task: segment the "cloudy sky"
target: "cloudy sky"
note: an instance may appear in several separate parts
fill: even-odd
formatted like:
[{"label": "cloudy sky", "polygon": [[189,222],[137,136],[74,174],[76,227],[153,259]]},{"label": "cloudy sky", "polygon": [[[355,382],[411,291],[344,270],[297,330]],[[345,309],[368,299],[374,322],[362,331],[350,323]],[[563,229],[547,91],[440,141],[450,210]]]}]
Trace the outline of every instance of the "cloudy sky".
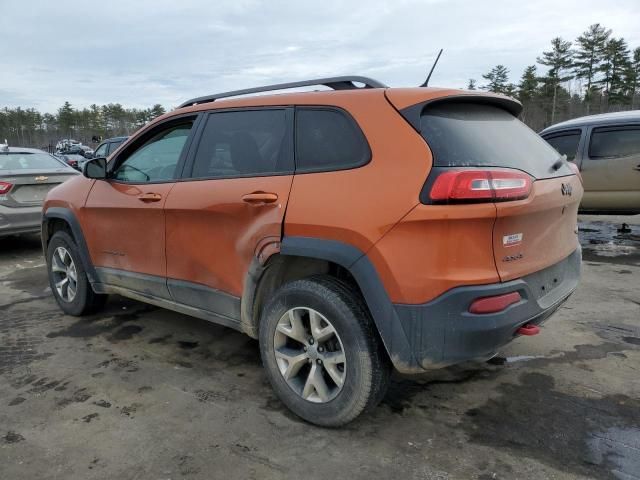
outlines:
[{"label": "cloudy sky", "polygon": [[628,41],[631,47],[640,46],[640,0],[534,0],[527,2],[492,0],[472,1],[421,0],[314,1],[242,0],[101,0],[0,0],[0,106],[34,107],[44,111],[55,111],[66,99],[76,107],[115,102],[131,107],[147,107],[158,102],[171,109],[187,98],[219,91],[308,78],[349,74],[369,75],[392,86],[413,86],[421,84],[439,48],[446,49],[431,82],[435,86],[464,87],[470,77],[482,83],[481,75],[500,62],[508,67],[515,83],[526,65],[532,64],[555,35],[572,40],[593,23],[600,22]]}]

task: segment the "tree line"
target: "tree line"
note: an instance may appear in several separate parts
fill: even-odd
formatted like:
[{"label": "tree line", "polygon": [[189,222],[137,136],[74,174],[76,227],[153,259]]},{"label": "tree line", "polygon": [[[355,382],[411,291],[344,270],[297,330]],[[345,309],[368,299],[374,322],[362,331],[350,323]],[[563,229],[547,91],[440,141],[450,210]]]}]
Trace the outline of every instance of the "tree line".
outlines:
[{"label": "tree line", "polygon": [[[536,64],[527,66],[517,84],[511,83],[509,69],[503,65],[498,65],[482,76],[486,83],[480,89],[505,94],[519,99],[524,107],[521,119],[536,131],[554,123],[584,115],[640,108],[640,46],[631,50],[623,37],[617,38],[612,35],[612,31],[599,24],[593,24],[572,42],[559,37],[553,38],[549,49],[536,59]],[[469,79],[468,89],[478,89],[477,80]],[[540,75],[537,64],[547,70]]]},{"label": "tree line", "polygon": [[129,135],[146,123],[165,113],[164,107],[158,104],[146,109],[125,108],[119,102],[100,106],[94,104],[86,108],[79,109],[73,107],[68,101],[54,113],[41,113],[32,108],[24,109],[18,107],[0,109],[0,143],[7,139],[10,145],[46,148],[56,144],[59,139],[66,138],[75,139],[87,145],[96,145],[92,140],[96,137],[108,138],[116,136]]},{"label": "tree line", "polygon": [[[518,83],[510,82],[510,70],[505,65],[497,65],[481,77],[486,81],[481,87],[475,79],[470,79],[467,88],[472,90],[481,89],[514,97],[520,100],[524,107],[521,119],[536,131],[560,121],[589,114],[640,108],[640,46],[631,50],[624,38],[612,36],[612,31],[599,24],[593,24],[573,42],[557,37],[551,40],[550,48],[536,59],[536,63],[526,67]],[[72,138],[91,146],[92,137],[100,136],[104,138],[131,134],[147,122],[164,113],[165,109],[159,103],[148,109],[128,109],[117,103],[79,109],[66,102],[56,113],[41,113],[34,109],[6,108],[0,110],[0,143],[6,138],[11,145],[43,147],[53,145],[62,138]],[[544,70],[541,74],[538,65]]]}]

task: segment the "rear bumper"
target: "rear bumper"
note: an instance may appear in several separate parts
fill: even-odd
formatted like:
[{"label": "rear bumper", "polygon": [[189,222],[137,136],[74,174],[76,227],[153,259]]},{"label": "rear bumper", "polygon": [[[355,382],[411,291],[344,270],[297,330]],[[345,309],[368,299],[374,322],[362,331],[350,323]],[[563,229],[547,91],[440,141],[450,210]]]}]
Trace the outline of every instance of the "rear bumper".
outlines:
[{"label": "rear bumper", "polygon": [[[396,329],[396,334],[404,334],[405,338],[394,342],[396,348],[401,344],[410,351],[396,352],[405,361],[393,363],[403,373],[416,373],[421,370],[440,367],[475,359],[487,359],[496,354],[498,349],[513,340],[519,327],[525,324],[539,325],[549,318],[576,288],[580,276],[581,250],[579,246],[570,256],[554,265],[519,279],[503,283],[454,288],[432,301],[421,305],[394,304],[394,310],[402,329]],[[518,291],[523,299],[500,313],[478,315],[469,313],[468,308],[474,299]]]},{"label": "rear bumper", "polygon": [[0,206],[0,237],[3,236],[39,232],[41,227],[42,206],[20,207],[10,207]]}]

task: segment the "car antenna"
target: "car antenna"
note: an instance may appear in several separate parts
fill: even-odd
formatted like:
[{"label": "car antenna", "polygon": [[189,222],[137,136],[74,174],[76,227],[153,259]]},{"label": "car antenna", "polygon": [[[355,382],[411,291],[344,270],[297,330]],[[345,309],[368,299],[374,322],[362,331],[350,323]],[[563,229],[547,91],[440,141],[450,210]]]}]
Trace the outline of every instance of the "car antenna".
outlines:
[{"label": "car antenna", "polygon": [[433,64],[425,81],[420,87],[427,87],[432,74],[438,62],[443,51],[441,48]]}]

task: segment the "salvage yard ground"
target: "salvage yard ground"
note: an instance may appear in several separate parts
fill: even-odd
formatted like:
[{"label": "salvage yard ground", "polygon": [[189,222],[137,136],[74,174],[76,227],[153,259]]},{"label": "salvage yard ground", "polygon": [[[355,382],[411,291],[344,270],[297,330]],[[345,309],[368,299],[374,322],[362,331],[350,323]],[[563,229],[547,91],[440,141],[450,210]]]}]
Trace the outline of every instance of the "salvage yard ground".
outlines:
[{"label": "salvage yard ground", "polygon": [[[292,478],[503,479],[640,478],[640,217],[588,217],[581,217],[581,239],[584,249],[583,277],[579,289],[536,337],[518,339],[490,363],[464,365],[411,378],[396,378],[381,406],[339,431],[313,427],[292,416],[275,397],[261,368],[257,342],[232,330],[114,296],[103,313],[82,319],[62,315],[50,293],[38,237],[0,239],[0,479],[37,479]],[[631,233],[617,233],[622,220],[631,224]]]}]

